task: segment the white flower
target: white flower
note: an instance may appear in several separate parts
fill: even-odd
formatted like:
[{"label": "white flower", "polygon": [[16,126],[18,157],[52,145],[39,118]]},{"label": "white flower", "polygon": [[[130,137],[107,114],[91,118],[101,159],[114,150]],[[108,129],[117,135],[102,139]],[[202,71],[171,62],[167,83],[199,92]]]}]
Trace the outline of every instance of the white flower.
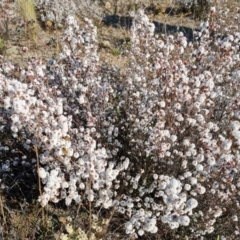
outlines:
[{"label": "white flower", "polygon": [[167,223],[171,221],[171,217],[168,215],[164,215],[161,217],[161,220],[163,223]]},{"label": "white flower", "polygon": [[79,187],[81,190],[85,189],[85,185],[82,181],[79,185]]},{"label": "white flower", "polygon": [[219,207],[214,213],[214,217],[217,218],[221,216],[222,215],[222,211]]},{"label": "white flower", "polygon": [[128,229],[128,231],[133,229],[133,226],[131,222],[129,221],[125,223],[125,227],[127,231]]},{"label": "white flower", "polygon": [[65,203],[68,207],[71,203],[72,201],[72,198],[68,196],[68,197],[65,198]]},{"label": "white flower", "polygon": [[129,158],[126,158],[124,162],[123,163],[123,168],[126,170],[128,168],[129,164]]},{"label": "white flower", "polygon": [[232,217],[232,221],[237,222],[238,220],[238,219],[237,215],[235,215]]},{"label": "white flower", "polygon": [[206,233],[210,233],[209,234],[213,232],[214,231],[214,227],[212,226],[208,227],[207,227],[206,231],[208,232]]},{"label": "white flower", "polygon": [[178,223],[184,226],[188,226],[190,222],[190,218],[189,217],[185,215],[186,216],[180,216],[178,221],[180,222]]},{"label": "white flower", "polygon": [[187,39],[186,38],[182,38],[180,41],[181,45],[185,48],[187,47]]},{"label": "white flower", "polygon": [[166,105],[165,101],[160,101],[159,104],[161,108],[164,108]]},{"label": "white flower", "polygon": [[153,36],[154,34],[155,29],[155,25],[153,23],[149,23],[147,27],[147,29],[150,34],[150,36]]},{"label": "white flower", "polygon": [[179,53],[181,56],[184,52],[184,48],[185,47],[181,46],[179,48]]},{"label": "white flower", "polygon": [[190,199],[186,202],[187,209],[188,208],[196,208],[198,205],[198,201],[196,199],[192,198]]},{"label": "white flower", "polygon": [[[64,121],[61,125],[62,134],[65,135],[67,134],[68,130],[68,122],[66,121]],[[56,137],[60,136],[59,135],[58,133]]]},{"label": "white flower", "polygon": [[38,170],[39,176],[41,178],[46,178],[47,174],[47,173],[44,168],[39,168],[39,172]]},{"label": "white flower", "polygon": [[164,189],[166,188],[167,184],[165,181],[163,181],[158,184],[158,188],[163,190]]},{"label": "white flower", "polygon": [[11,118],[13,122],[13,124],[19,121],[19,115],[15,114],[11,116]]},{"label": "white flower", "polygon": [[195,167],[197,172],[198,170],[199,172],[203,171],[203,165],[199,164],[198,163]]},{"label": "white flower", "polygon": [[169,222],[168,224],[171,230],[172,229],[177,229],[179,227],[179,223],[177,222]]},{"label": "white flower", "polygon": [[197,183],[197,178],[193,177],[190,178],[191,185],[196,185]]},{"label": "white flower", "polygon": [[57,105],[57,109],[56,110],[58,111],[56,111],[58,115],[62,115],[63,113],[63,106],[62,101],[59,101]]},{"label": "white flower", "polygon": [[43,77],[45,76],[43,75],[45,75],[43,71],[43,67],[41,66],[37,66],[36,68],[36,72],[38,76]]},{"label": "white flower", "polygon": [[185,190],[188,191],[191,189],[191,185],[189,184],[185,184],[184,187]]},{"label": "white flower", "polygon": [[73,154],[73,148],[69,148],[67,151],[67,154],[65,154],[69,157],[71,157]]},{"label": "white flower", "polygon": [[184,139],[183,144],[183,145],[188,146],[190,145],[190,143],[189,139]]},{"label": "white flower", "polygon": [[56,176],[57,178],[58,172],[59,174],[58,170],[53,169],[52,171],[51,169],[50,176],[55,178]]},{"label": "white flower", "polygon": [[216,10],[215,6],[214,6],[210,8],[210,11],[214,13],[216,12]]},{"label": "white flower", "polygon": [[171,137],[170,138],[172,142],[176,142],[177,138],[177,136],[175,135],[171,135]]},{"label": "white flower", "polygon": [[208,157],[207,162],[209,166],[211,166],[215,165],[216,161],[214,157]]},{"label": "white flower", "polygon": [[232,144],[232,140],[224,140],[222,143],[221,147],[222,145],[222,147],[225,151],[229,151],[231,148]]},{"label": "white flower", "polygon": [[85,102],[85,95],[81,94],[83,95],[80,95],[79,99],[78,97],[78,101],[80,104],[84,104]]},{"label": "white flower", "polygon": [[67,234],[61,233],[60,238],[60,240],[68,240],[69,239]]},{"label": "white flower", "polygon": [[206,191],[205,187],[204,187],[199,184],[198,184],[196,189],[199,194],[204,194]]},{"label": "white flower", "polygon": [[157,233],[158,229],[158,228],[159,227],[155,226],[151,229],[150,233],[151,231],[152,234]]},{"label": "white flower", "polygon": [[143,229],[139,229],[138,232],[139,237],[140,236],[144,235],[144,233]]},{"label": "white flower", "polygon": [[62,188],[68,188],[69,186],[68,182],[64,181],[61,185]]},{"label": "white flower", "polygon": [[73,229],[72,225],[68,224],[66,226],[66,231],[70,234],[72,234],[74,230]]},{"label": "white flower", "polygon": [[12,124],[11,129],[13,133],[17,133],[18,132],[18,128],[14,125],[13,126]]},{"label": "white flower", "polygon": [[158,179],[158,175],[157,174],[153,174],[153,179],[156,180]]},{"label": "white flower", "polygon": [[168,187],[176,189],[177,188],[181,185],[180,181],[174,178],[173,179],[172,178]]},{"label": "white flower", "polygon": [[91,189],[87,191],[87,196],[88,194],[87,198],[89,202],[92,202],[94,200],[94,196],[93,189],[92,191]]},{"label": "white flower", "polygon": [[76,22],[74,16],[68,16],[66,20],[66,21],[68,25],[72,25],[76,24]]},{"label": "white flower", "polygon": [[50,199],[50,196],[48,194],[44,193],[40,196],[39,196],[38,200],[40,203],[42,207],[46,206],[48,203]]}]

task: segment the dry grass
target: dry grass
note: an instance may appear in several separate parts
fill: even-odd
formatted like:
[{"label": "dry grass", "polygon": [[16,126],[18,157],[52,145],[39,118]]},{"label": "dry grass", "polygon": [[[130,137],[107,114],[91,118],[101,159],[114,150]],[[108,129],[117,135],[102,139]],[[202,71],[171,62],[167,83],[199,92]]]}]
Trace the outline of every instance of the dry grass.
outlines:
[{"label": "dry grass", "polygon": [[23,18],[25,22],[25,32],[28,32],[30,39],[36,42],[37,38],[37,35],[39,31],[39,26],[37,22],[37,18],[34,6],[34,4],[33,0],[17,0],[17,4],[19,13]]}]

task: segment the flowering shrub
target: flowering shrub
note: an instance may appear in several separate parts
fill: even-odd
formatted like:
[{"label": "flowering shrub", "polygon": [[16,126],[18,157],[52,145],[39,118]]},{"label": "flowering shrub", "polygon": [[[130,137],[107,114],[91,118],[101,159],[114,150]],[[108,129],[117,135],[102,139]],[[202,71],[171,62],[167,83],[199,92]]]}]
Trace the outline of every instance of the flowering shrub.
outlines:
[{"label": "flowering shrub", "polygon": [[[239,236],[239,213],[230,209],[239,209],[240,181],[240,154],[239,65],[239,54],[240,34],[234,22],[221,34],[225,11],[219,13],[224,16],[220,22],[214,8],[212,8],[210,22],[202,22],[200,32],[195,32],[196,40],[190,44],[181,32],[175,36],[154,36],[155,27],[141,9],[137,12],[131,31],[131,47],[124,52],[130,59],[123,72],[114,67],[110,69],[100,64],[97,52],[97,30],[89,19],[85,18],[80,27],[73,16],[68,16],[66,22],[68,26],[64,32],[62,39],[62,51],[58,61],[52,59],[47,66],[33,57],[21,71],[19,80],[12,77],[16,68],[9,62],[1,62],[0,79],[0,93],[3,116],[1,131],[11,130],[12,137],[20,142],[26,155],[22,164],[36,164],[39,160],[40,166],[37,171],[43,186],[43,192],[39,197],[39,201],[43,207],[49,203],[64,200],[66,205],[77,203],[79,208],[83,205],[89,208],[89,212],[100,212],[104,209],[116,215],[125,215],[124,223],[126,234],[137,237],[146,234],[159,234],[163,237],[166,229],[175,229],[176,236],[200,237],[214,232],[221,233],[221,216],[226,215],[231,223],[231,234]],[[14,158],[9,158],[1,163],[1,172],[5,174],[11,172],[12,166],[18,164]],[[1,146],[1,154],[4,158],[10,146],[7,142]],[[36,157],[31,154],[34,148]],[[158,228],[164,229],[159,233]],[[231,34],[233,28],[235,33]]]},{"label": "flowering shrub", "polygon": [[54,23],[56,28],[61,28],[63,27],[64,19],[69,15],[75,15],[89,17],[89,16],[97,18],[101,18],[101,12],[97,7],[99,2],[95,1],[87,0],[83,1],[75,0],[71,0],[60,2],[57,0],[36,0],[35,3],[36,8],[39,13],[41,22],[45,22],[50,21]]},{"label": "flowering shrub", "polygon": [[8,36],[10,28],[10,22],[15,16],[15,6],[11,1],[7,0],[2,0],[0,3],[0,12],[1,10],[0,17],[0,31],[1,29],[0,37],[3,33],[3,35],[7,35],[7,36],[3,36],[7,38]]}]

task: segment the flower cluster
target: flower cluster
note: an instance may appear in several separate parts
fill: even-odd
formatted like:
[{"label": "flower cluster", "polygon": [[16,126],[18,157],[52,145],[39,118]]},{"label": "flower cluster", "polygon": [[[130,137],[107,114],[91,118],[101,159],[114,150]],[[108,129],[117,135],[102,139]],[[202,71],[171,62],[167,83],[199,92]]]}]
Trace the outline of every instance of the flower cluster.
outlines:
[{"label": "flower cluster", "polygon": [[[136,12],[131,30],[131,44],[125,51],[129,61],[123,69],[109,68],[99,63],[97,40],[97,29],[87,17],[79,26],[73,16],[68,16],[66,20],[67,27],[62,37],[62,50],[58,59],[49,61],[47,66],[38,59],[32,58],[20,72],[19,80],[13,77],[15,67],[9,62],[4,63],[1,58],[0,79],[0,97],[5,119],[1,119],[1,131],[10,128],[13,138],[22,143],[24,151],[29,153],[23,160],[34,164],[39,160],[40,166],[37,173],[43,185],[43,193],[38,199],[43,207],[50,202],[65,201],[66,205],[76,203],[80,206],[86,204],[92,211],[111,210],[111,214],[124,214],[127,219],[124,224],[126,233],[133,237],[156,233],[160,227],[174,229],[186,227],[197,237],[212,233],[224,212],[229,211],[233,232],[239,232],[238,222],[239,214],[228,209],[239,208],[240,180],[240,140],[239,61],[240,33],[234,28],[235,33],[231,34],[231,26],[225,30],[226,36],[220,35],[221,23],[215,15],[209,22],[203,22],[199,31],[195,32],[195,41],[191,44],[182,33],[156,36],[154,26],[141,9]],[[8,173],[17,160],[9,158],[1,164],[1,172]],[[9,146],[0,146],[0,152],[3,157],[9,150]],[[36,159],[32,159],[32,149],[35,149]]]},{"label": "flower cluster", "polygon": [[1,32],[5,34],[9,34],[9,27],[8,25],[11,20],[16,16],[15,11],[16,8],[14,3],[8,0],[2,0],[0,3],[0,11],[1,9],[0,18],[0,28]]},{"label": "flower cluster", "polygon": [[65,18],[70,15],[74,15],[78,14],[78,16],[82,16],[86,17],[89,16],[100,19],[102,14],[101,13],[97,7],[97,2],[93,2],[89,0],[83,1],[69,0],[61,3],[57,0],[36,0],[35,2],[35,6],[40,16],[41,21],[46,23],[48,21],[52,21],[50,22],[54,23],[56,28],[62,28],[64,23]]}]

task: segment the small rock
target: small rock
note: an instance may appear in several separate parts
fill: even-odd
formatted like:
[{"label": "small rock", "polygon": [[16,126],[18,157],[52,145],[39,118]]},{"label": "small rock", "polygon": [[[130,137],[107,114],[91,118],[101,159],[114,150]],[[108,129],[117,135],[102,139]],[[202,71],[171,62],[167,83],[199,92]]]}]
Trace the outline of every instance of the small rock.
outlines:
[{"label": "small rock", "polygon": [[100,42],[99,45],[101,48],[107,48],[112,49],[111,43],[109,41],[105,40],[104,40]]}]

